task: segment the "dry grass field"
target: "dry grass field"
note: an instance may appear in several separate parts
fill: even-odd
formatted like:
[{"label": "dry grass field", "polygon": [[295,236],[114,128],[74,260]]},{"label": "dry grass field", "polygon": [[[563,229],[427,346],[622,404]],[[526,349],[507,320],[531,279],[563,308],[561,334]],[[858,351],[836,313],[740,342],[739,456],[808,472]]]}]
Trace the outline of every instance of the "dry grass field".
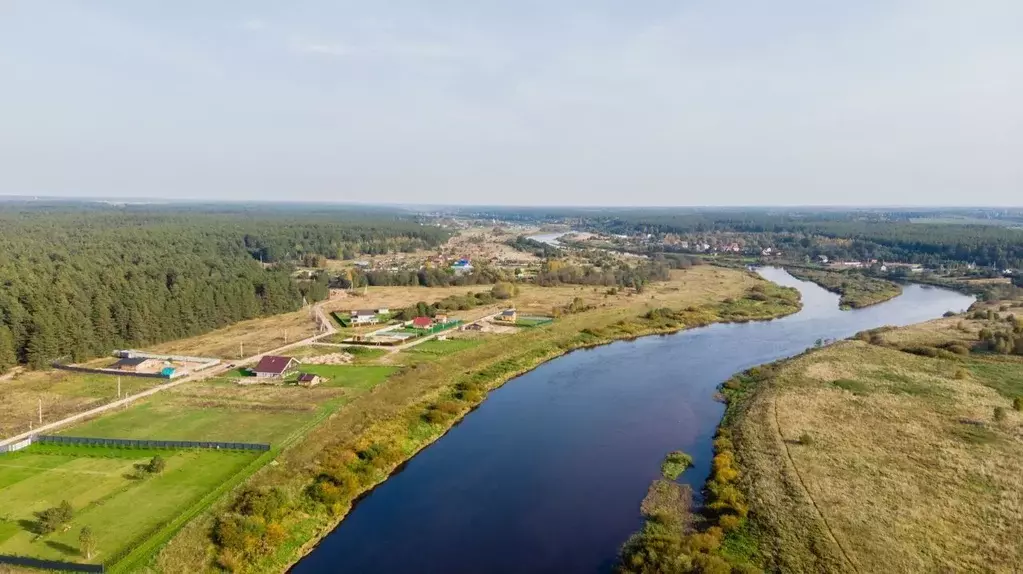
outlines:
[{"label": "dry grass field", "polygon": [[[41,371],[22,371],[0,383],[0,437],[12,436],[29,430],[29,425],[38,426],[38,411],[41,400],[44,423],[52,422],[73,414],[116,400],[117,396],[117,377],[112,375],[88,374],[56,370]],[[135,393],[166,381],[159,379],[151,379],[122,376],[121,381],[122,394]]]},{"label": "dry grass field", "polygon": [[[1013,397],[1023,395],[1023,358],[979,354],[943,359],[925,357],[856,340],[842,342],[786,362],[772,378],[760,384],[732,425],[753,514],[762,528],[761,547],[772,569],[788,572],[1015,572],[1023,562],[1023,414],[1012,409]],[[975,341],[984,322],[952,317],[882,334],[886,343],[902,346],[932,345],[952,341]]]},{"label": "dry grass field", "polygon": [[240,345],[244,346],[244,356],[250,356],[309,337],[317,333],[317,325],[309,307],[295,312],[245,321],[202,335],[174,341],[153,346],[146,349],[152,352],[223,358],[229,360],[239,358]]}]

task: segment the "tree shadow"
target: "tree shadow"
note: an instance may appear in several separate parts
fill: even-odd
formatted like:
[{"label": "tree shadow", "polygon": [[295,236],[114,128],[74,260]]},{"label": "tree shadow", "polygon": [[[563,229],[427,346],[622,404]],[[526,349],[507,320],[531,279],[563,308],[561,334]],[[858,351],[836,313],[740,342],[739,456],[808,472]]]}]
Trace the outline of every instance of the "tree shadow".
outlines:
[{"label": "tree shadow", "polygon": [[46,541],[45,544],[50,547],[58,551],[70,556],[81,556],[79,549],[64,543],[53,541]]},{"label": "tree shadow", "polygon": [[21,519],[17,521],[19,526],[26,531],[39,536],[45,534],[39,522],[25,519]]}]

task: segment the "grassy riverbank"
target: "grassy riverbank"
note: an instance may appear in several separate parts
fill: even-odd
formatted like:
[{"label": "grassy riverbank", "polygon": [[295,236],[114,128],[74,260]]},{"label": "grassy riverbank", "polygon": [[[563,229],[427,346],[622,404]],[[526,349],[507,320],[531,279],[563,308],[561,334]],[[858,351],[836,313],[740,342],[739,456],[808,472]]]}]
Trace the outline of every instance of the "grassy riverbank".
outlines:
[{"label": "grassy riverbank", "polygon": [[[356,497],[386,479],[397,466],[444,434],[453,424],[483,400],[487,392],[542,363],[574,349],[607,343],[614,340],[693,327],[719,321],[742,321],[766,319],[795,312],[799,307],[798,292],[768,283],[754,275],[741,271],[702,266],[674,274],[671,281],[648,286],[643,292],[627,298],[610,298],[608,303],[569,305],[558,320],[547,326],[521,330],[511,335],[496,335],[445,356],[443,361],[418,361],[351,402],[249,479],[243,499],[228,497],[185,527],[150,565],[154,570],[172,572],[208,570],[214,562],[230,570],[279,572],[297,560],[344,517]],[[210,542],[211,530],[217,544]]]},{"label": "grassy riverbank", "polygon": [[1023,332],[1015,317],[1023,316],[1023,304],[984,306],[982,313],[951,317],[900,329],[875,331],[734,378],[724,388],[730,402],[721,429],[735,453],[741,493],[749,503],[749,524],[725,537],[718,554],[734,563],[746,562],[773,572],[859,572],[1010,571],[1023,561],[1023,482],[1023,358],[1004,345],[996,352],[992,342]]},{"label": "grassy riverbank", "polygon": [[800,267],[786,267],[787,271],[796,278],[812,282],[831,292],[840,295],[840,308],[845,309],[857,309],[887,301],[901,294],[903,289],[896,283],[882,279],[869,277],[860,273],[846,271],[842,272],[835,271],[811,269]]}]

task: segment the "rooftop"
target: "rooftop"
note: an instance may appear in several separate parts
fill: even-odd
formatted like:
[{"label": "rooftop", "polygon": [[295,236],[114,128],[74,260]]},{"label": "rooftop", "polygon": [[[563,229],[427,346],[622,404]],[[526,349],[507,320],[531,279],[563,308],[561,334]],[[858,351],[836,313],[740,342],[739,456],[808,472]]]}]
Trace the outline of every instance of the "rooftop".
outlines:
[{"label": "rooftop", "polygon": [[267,355],[261,358],[259,362],[253,371],[259,373],[283,374],[295,359],[291,357]]}]

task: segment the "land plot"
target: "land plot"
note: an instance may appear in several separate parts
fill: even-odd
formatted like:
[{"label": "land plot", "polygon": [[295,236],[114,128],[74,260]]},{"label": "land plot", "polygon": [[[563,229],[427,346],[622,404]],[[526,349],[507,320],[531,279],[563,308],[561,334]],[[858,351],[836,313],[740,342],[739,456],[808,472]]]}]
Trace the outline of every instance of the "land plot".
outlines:
[{"label": "land plot", "polygon": [[[25,451],[9,454],[0,459],[0,553],[76,562],[87,562],[78,550],[78,533],[86,526],[92,529],[98,543],[91,562],[102,562],[140,543],[153,531],[243,468],[258,455],[249,453],[202,451],[165,451],[162,455],[167,463],[165,470],[158,475],[140,479],[134,477],[134,464],[147,462],[148,458],[127,448],[113,454],[109,449],[96,449],[102,456],[81,456],[86,449],[69,449],[73,454],[62,455],[56,450],[47,448],[45,453],[35,453],[31,447]],[[72,505],[75,513],[69,528],[41,536],[36,535],[36,512],[59,505],[64,499]]]}]

